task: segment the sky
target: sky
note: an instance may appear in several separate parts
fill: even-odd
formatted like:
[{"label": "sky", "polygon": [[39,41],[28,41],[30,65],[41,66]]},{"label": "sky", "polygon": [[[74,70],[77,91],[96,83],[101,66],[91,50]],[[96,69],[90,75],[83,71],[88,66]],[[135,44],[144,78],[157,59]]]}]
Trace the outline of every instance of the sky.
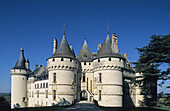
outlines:
[{"label": "sky", "polygon": [[[52,56],[53,40],[55,36],[59,44],[62,38],[64,29],[63,24],[65,24],[66,38],[69,44],[72,44],[76,55],[78,54],[83,44],[84,40],[84,36],[86,33],[87,43],[89,47],[92,52],[97,52],[97,47],[98,43],[103,43],[106,37],[107,33],[107,26],[109,23],[109,28],[110,36],[111,38],[112,33],[116,33],[118,37],[118,46],[121,54],[126,53],[128,54],[128,58],[131,62],[135,62],[139,57],[138,51],[134,48],[146,46],[150,40],[150,36],[154,34],[158,35],[162,34],[163,35],[170,34],[170,0],[0,0],[0,76],[1,74],[0,83],[0,92],[10,92],[10,69],[12,69],[17,61],[19,57],[21,45],[23,46],[25,53],[25,58],[30,60],[31,70],[35,70],[34,69],[35,64],[42,65],[44,64],[46,67],[46,59]],[[158,93],[165,88],[158,88]],[[166,89],[165,92],[170,92],[170,90]]]}]

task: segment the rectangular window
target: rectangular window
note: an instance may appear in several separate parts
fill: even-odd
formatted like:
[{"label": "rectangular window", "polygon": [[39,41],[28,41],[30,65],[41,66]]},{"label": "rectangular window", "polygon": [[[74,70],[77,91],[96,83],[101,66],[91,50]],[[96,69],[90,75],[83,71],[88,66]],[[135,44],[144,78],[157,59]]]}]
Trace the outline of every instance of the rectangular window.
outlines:
[{"label": "rectangular window", "polygon": [[39,84],[37,84],[37,88],[39,88]]},{"label": "rectangular window", "polygon": [[46,88],[48,88],[48,83],[46,83]]},{"label": "rectangular window", "polygon": [[102,82],[102,75],[103,74],[99,73],[99,82]]},{"label": "rectangular window", "polygon": [[83,73],[83,82],[85,82],[85,73]]},{"label": "rectangular window", "polygon": [[34,97],[34,92],[32,90],[32,97]]},{"label": "rectangular window", "polygon": [[57,99],[56,98],[56,90],[53,90],[53,100]]},{"label": "rectangular window", "polygon": [[56,73],[54,73],[53,76],[53,82],[56,82]]},{"label": "rectangular window", "polygon": [[40,85],[40,88],[42,88],[42,82]]},{"label": "rectangular window", "polygon": [[45,83],[43,83],[43,88],[45,88]]},{"label": "rectangular window", "polygon": [[37,98],[39,98],[39,90],[37,90]]},{"label": "rectangular window", "polygon": [[45,91],[46,97],[47,99],[48,97],[48,90]]},{"label": "rectangular window", "polygon": [[35,90],[36,88],[36,83],[35,85]]},{"label": "rectangular window", "polygon": [[101,101],[101,90],[99,90],[99,101]]}]

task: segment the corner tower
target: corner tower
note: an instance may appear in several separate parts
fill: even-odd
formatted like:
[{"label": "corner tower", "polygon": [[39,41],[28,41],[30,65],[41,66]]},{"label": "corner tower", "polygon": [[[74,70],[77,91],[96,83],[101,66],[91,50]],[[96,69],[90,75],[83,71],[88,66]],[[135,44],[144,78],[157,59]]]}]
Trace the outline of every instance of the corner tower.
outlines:
[{"label": "corner tower", "polygon": [[11,108],[15,108],[16,107],[18,108],[23,107],[27,107],[26,101],[27,93],[27,69],[25,65],[26,60],[25,59],[24,55],[24,51],[22,47],[20,51],[20,56],[18,60],[13,69],[12,68],[10,72],[11,74]]},{"label": "corner tower", "polygon": [[47,59],[47,68],[49,75],[49,96],[51,100],[51,105],[57,105],[61,106],[66,105],[70,105],[74,103],[77,98],[77,78],[78,62],[70,48],[66,39],[65,34],[65,29],[64,32],[62,40],[57,48],[55,52],[51,57]]},{"label": "corner tower", "polygon": [[109,34],[109,30],[108,30],[106,39],[105,40],[101,48],[98,50],[96,58],[93,61],[94,80],[94,99],[98,101],[98,103],[100,106],[111,107],[122,107],[123,105],[123,74],[122,69],[124,66],[124,58],[120,55],[113,51],[112,47],[111,43],[112,44]]}]

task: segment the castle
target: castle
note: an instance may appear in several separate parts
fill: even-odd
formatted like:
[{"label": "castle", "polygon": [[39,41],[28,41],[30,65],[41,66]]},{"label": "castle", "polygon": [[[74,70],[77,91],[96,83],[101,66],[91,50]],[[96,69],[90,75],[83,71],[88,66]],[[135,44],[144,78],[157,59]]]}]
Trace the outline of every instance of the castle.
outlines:
[{"label": "castle", "polygon": [[47,59],[47,64],[46,68],[42,65],[35,65],[35,69],[31,72],[30,67],[29,59],[25,60],[23,47],[20,51],[20,56],[17,62],[10,72],[11,74],[11,108],[19,107],[30,107],[51,106],[56,105],[61,106],[66,105],[70,105],[82,100],[93,101],[97,101],[100,106],[109,107],[129,107],[133,106],[140,107],[140,102],[143,101],[143,95],[140,93],[141,89],[140,85],[133,85],[132,80],[140,74],[135,72],[127,58],[127,53],[121,55],[118,48],[117,40],[117,36],[114,32],[110,38],[108,30],[106,39],[103,44],[99,43],[97,53],[92,53],[89,48],[86,41],[86,36],[84,42],[84,43],[79,53],[76,57],[72,46],[69,46],[65,36],[65,29],[64,31],[63,37],[59,45],[57,45],[57,41],[55,37],[53,45],[53,55]]}]

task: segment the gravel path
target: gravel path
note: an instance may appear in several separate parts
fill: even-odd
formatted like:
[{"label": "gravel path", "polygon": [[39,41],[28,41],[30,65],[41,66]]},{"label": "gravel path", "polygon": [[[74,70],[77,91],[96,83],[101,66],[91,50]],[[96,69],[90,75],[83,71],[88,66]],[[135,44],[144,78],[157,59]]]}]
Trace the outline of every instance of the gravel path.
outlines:
[{"label": "gravel path", "polygon": [[93,102],[81,101],[80,102],[68,108],[66,108],[59,111],[67,111],[71,110],[78,111],[105,111],[103,110],[99,107],[94,104]]}]

